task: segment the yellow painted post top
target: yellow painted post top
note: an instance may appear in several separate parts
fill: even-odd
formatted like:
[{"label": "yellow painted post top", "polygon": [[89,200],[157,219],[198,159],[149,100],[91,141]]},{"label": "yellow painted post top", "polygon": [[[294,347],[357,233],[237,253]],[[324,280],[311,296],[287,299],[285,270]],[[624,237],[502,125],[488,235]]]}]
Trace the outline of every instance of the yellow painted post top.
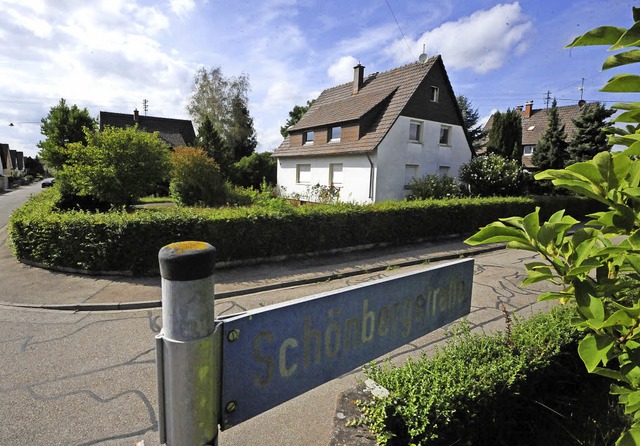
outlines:
[{"label": "yellow painted post top", "polygon": [[160,272],[163,279],[175,281],[190,281],[202,279],[213,275],[215,266],[216,252],[215,248],[206,242],[198,241],[182,241],[169,244],[163,247],[159,252],[158,256],[160,267]]}]

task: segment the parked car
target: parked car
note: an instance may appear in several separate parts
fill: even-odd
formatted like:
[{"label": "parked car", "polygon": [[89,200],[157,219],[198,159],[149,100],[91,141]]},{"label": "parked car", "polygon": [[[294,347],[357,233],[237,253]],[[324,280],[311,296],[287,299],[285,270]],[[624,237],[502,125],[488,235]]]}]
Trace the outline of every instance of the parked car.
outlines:
[{"label": "parked car", "polygon": [[44,188],[50,187],[54,185],[55,179],[53,178],[47,178],[43,180],[41,184],[41,187]]}]

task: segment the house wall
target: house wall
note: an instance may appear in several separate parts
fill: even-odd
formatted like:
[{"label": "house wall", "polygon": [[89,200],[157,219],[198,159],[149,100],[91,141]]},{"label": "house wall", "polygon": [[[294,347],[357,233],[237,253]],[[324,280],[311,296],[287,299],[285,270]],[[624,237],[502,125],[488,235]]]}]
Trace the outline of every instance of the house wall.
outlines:
[{"label": "house wall", "polygon": [[[330,164],[342,164],[342,183],[339,197],[340,201],[347,202],[368,203],[372,201],[369,197],[369,190],[371,171],[371,165],[365,155],[350,155],[352,156],[278,158],[277,172],[278,184],[285,196],[299,194],[303,200],[314,185],[318,184],[329,187],[330,175]],[[309,164],[311,167],[308,184],[297,183],[297,168],[298,164]]]},{"label": "house wall", "polygon": [[[375,201],[400,200],[407,196],[409,191],[405,189],[405,169],[407,164],[418,165],[418,177],[440,173],[440,167],[449,167],[448,175],[457,178],[459,167],[470,160],[471,154],[465,134],[461,126],[451,125],[451,131],[450,146],[440,146],[439,142],[440,136],[441,123],[427,120],[418,120],[404,116],[400,116],[378,148],[378,154],[376,166],[378,170],[375,194]],[[422,143],[417,143],[408,141],[411,120],[422,121]]]}]

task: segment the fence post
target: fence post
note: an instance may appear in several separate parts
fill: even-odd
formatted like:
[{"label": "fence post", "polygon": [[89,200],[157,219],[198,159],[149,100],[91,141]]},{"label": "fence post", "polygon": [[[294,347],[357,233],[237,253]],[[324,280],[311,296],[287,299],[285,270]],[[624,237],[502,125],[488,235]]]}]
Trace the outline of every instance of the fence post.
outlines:
[{"label": "fence post", "polygon": [[215,323],[214,294],[214,283],[215,249],[205,242],[185,241],[170,244],[162,248],[158,254],[162,281],[162,331],[156,338],[157,371],[158,377],[159,431],[161,443],[171,446],[217,444],[218,425],[220,409],[221,351],[222,329]]}]

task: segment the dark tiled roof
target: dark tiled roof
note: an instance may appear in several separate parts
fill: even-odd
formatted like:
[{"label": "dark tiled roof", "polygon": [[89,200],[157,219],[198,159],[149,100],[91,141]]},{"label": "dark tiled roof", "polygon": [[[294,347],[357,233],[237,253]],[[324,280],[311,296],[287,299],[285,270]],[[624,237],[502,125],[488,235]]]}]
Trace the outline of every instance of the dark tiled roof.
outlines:
[{"label": "dark tiled roof", "polygon": [[288,130],[296,130],[324,126],[329,124],[345,122],[358,120],[390,96],[398,88],[393,88],[388,91],[373,92],[367,94],[363,93],[359,93],[348,98],[329,103],[322,107],[314,107],[306,113],[301,120]]},{"label": "dark tiled roof", "polygon": [[[353,92],[353,83],[346,83],[323,91],[297,125],[293,128],[299,130],[325,124],[344,122],[357,119],[378,105],[383,106],[381,111],[363,136],[356,141],[320,144],[300,147],[290,147],[290,137],[285,138],[279,148],[274,151],[274,156],[281,157],[307,155],[325,155],[366,153],[374,150],[386,135],[399,116],[405,106],[436,63],[442,64],[440,55],[429,58],[425,63],[416,62],[384,72],[371,74],[364,79],[363,86],[355,96]],[[334,118],[329,115],[331,111],[337,114]]]},{"label": "dark tiled roof", "polygon": [[[173,147],[188,145],[193,145],[195,141],[195,133],[191,120],[186,120],[138,115],[138,123],[139,129],[149,132],[158,132],[160,138]],[[105,126],[111,126],[121,128],[132,127],[135,123],[133,114],[124,114],[100,111],[100,127],[101,131]]]},{"label": "dark tiled roof", "polygon": [[10,150],[11,162],[14,169],[16,169],[18,168],[17,155],[17,150]]},{"label": "dark tiled roof", "polygon": [[2,166],[6,169],[8,169],[8,160],[10,156],[10,149],[8,144],[0,144],[0,155],[2,162]]},{"label": "dark tiled roof", "polygon": [[20,151],[18,151],[16,152],[17,164],[17,168],[20,170],[24,170],[24,153]]}]

